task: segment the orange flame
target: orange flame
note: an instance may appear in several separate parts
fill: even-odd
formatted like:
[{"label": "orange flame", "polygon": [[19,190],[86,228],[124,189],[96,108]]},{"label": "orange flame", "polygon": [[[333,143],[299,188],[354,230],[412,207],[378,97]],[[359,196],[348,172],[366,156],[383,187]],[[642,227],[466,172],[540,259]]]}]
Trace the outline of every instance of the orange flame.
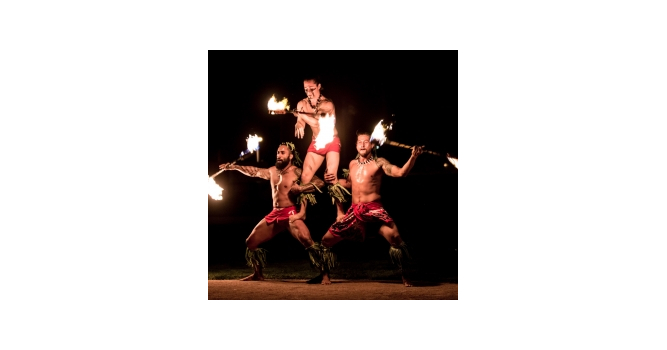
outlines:
[{"label": "orange flame", "polygon": [[334,137],[335,121],[335,116],[327,114],[324,116],[319,118],[318,122],[320,130],[316,138],[314,147],[318,150],[324,148],[328,143],[332,142]]},{"label": "orange flame", "polygon": [[217,184],[213,178],[209,177],[208,192],[209,195],[212,199],[217,200],[222,200],[222,192],[224,189]]},{"label": "orange flame", "polygon": [[385,134],[386,130],[391,130],[392,124],[387,125],[389,126],[384,126],[382,123],[382,119],[376,126],[373,131],[371,135],[370,141],[378,141],[379,145],[382,145],[386,140],[386,136]]},{"label": "orange flame", "polygon": [[279,103],[276,99],[274,94],[268,102],[268,110],[273,114],[279,113],[280,114],[284,114],[285,110],[289,110],[289,107],[287,98],[283,98]]},{"label": "orange flame", "polygon": [[458,159],[453,157],[448,154],[447,157],[447,158],[451,163],[454,167],[458,169]]},{"label": "orange flame", "polygon": [[[247,143],[247,150],[251,153],[255,152],[254,151],[259,149],[259,144],[263,139],[255,134],[256,135],[251,135],[246,139]],[[243,156],[243,151],[242,154]]]}]

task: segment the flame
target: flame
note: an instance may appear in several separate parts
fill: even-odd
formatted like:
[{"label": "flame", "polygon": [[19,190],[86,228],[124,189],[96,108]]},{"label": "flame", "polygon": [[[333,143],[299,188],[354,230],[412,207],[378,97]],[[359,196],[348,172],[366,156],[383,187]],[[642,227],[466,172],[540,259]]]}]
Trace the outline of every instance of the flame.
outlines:
[{"label": "flame", "polygon": [[271,111],[271,114],[275,114],[276,111],[280,111],[289,110],[289,107],[287,98],[284,98],[279,102],[275,99],[275,95],[272,95],[271,99],[268,102],[268,110]]},{"label": "flame", "polygon": [[325,147],[328,143],[332,142],[334,137],[335,121],[335,116],[327,114],[324,116],[319,118],[319,122],[318,120],[320,130],[317,137],[315,141],[315,149],[318,150]]},{"label": "flame", "polygon": [[212,199],[217,200],[222,200],[222,192],[224,189],[217,184],[213,178],[209,177],[208,192],[209,195]]},{"label": "flame", "polygon": [[385,134],[386,130],[391,130],[392,126],[392,124],[387,125],[389,126],[384,126],[382,123],[382,119],[376,126],[373,131],[371,135],[370,141],[378,141],[379,145],[382,145],[386,140],[386,136]]},{"label": "flame", "polygon": [[[263,140],[262,138],[257,136],[258,135],[248,135],[250,136],[246,139],[247,143],[247,149],[245,153],[246,155],[248,152],[252,153],[257,150],[259,149],[259,143]],[[245,155],[242,151],[241,156]]]},{"label": "flame", "polygon": [[458,159],[451,156],[447,155],[447,158],[451,163],[453,165],[458,169]]}]

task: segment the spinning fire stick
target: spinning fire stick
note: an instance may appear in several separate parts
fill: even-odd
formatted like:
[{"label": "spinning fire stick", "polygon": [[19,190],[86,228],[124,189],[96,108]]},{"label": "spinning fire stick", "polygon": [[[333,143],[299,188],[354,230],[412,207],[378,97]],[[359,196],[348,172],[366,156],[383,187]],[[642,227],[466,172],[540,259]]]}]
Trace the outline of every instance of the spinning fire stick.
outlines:
[{"label": "spinning fire stick", "polygon": [[[411,146],[400,143],[386,139],[385,139],[383,143],[380,144],[386,144],[399,147],[408,149],[412,149],[413,146]],[[424,153],[427,153],[432,154],[438,156],[442,156],[439,153],[428,150],[423,150]]]},{"label": "spinning fire stick", "polygon": [[249,135],[247,142],[248,150],[241,152],[240,157],[231,163],[225,168],[221,170],[210,176],[210,178],[214,178],[218,175],[226,170],[232,165],[236,164],[238,161],[242,161],[249,158],[257,150],[257,158],[259,158],[259,144],[262,140],[262,138],[255,135]]},{"label": "spinning fire stick", "polygon": [[[386,127],[384,127],[381,120],[376,126],[371,136],[371,141],[377,141],[381,145],[385,144],[385,143],[390,145],[408,149],[410,149],[414,146],[407,145],[393,141],[388,140],[385,135],[385,131],[388,129],[391,129],[392,125],[390,124]],[[442,156],[439,153],[427,150],[423,150],[424,153],[432,154],[438,156]]]},{"label": "spinning fire stick", "polygon": [[252,136],[250,134],[247,143],[248,148],[246,151],[242,152],[239,158],[228,165],[226,168],[222,169],[209,177],[208,192],[212,199],[217,200],[222,200],[222,192],[224,189],[217,184],[214,179],[216,176],[228,169],[229,166],[235,164],[239,161],[245,160],[250,157],[254,151],[257,151],[257,158],[259,163],[259,142],[262,141],[262,138],[256,135]]},{"label": "spinning fire stick", "polygon": [[279,102],[275,99],[275,95],[272,95],[272,98],[268,102],[268,108],[269,114],[285,114],[292,113],[290,114],[299,113],[309,115],[315,115],[318,113],[312,112],[301,112],[294,109],[290,110],[289,107],[287,98],[282,98],[284,99]]}]

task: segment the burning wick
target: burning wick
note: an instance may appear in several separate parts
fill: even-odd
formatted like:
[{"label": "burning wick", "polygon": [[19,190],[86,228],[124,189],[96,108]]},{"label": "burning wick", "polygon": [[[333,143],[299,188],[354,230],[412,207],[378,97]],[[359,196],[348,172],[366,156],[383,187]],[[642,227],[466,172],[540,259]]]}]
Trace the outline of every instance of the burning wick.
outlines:
[{"label": "burning wick", "polygon": [[213,178],[214,177],[209,177],[208,192],[209,195],[212,199],[217,200],[222,200],[222,192],[224,189],[217,184]]},{"label": "burning wick", "polygon": [[[258,135],[248,135],[250,136],[246,139],[247,143],[247,152],[248,150],[251,154],[252,153],[257,150],[259,150],[259,143],[263,140],[262,138],[257,136]],[[243,155],[243,151],[241,155],[242,157]]]},{"label": "burning wick", "polygon": [[272,114],[285,114],[285,111],[289,109],[288,101],[287,98],[283,98],[279,103],[275,98],[275,95],[272,95],[271,99],[268,102],[268,109],[271,115]]},{"label": "burning wick", "polygon": [[373,132],[372,132],[370,140],[371,142],[376,141],[381,145],[386,141],[386,137],[385,134],[386,130],[391,130],[393,124],[389,124],[389,125],[385,127],[382,123],[382,119],[375,127]]}]

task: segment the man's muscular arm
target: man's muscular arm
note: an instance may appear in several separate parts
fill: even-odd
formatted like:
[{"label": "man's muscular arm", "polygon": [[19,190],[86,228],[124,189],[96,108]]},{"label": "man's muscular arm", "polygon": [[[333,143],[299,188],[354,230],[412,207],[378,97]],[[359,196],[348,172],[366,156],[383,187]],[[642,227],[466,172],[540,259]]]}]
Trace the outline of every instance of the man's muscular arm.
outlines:
[{"label": "man's muscular arm", "polygon": [[417,158],[422,152],[422,147],[416,145],[413,149],[412,154],[408,161],[400,168],[392,164],[384,158],[378,158],[377,161],[378,166],[383,169],[385,174],[391,177],[403,177],[407,176],[410,171],[413,167],[415,163]]},{"label": "man's muscular arm", "polygon": [[[319,120],[316,116],[302,113],[294,112],[294,115],[298,118],[297,127],[301,121],[308,123],[311,127],[315,126],[315,127],[319,126]],[[322,102],[317,112],[319,114],[327,114],[330,116],[335,116],[335,108],[333,103],[327,99],[325,102]],[[298,103],[297,107],[297,111],[303,110],[305,104],[303,100]]]},{"label": "man's muscular arm", "polygon": [[[315,192],[315,188],[321,189],[325,184],[320,178],[315,175],[313,175],[310,183],[300,185],[300,186],[295,183],[291,188],[290,191],[295,194],[304,193],[310,193]],[[300,178],[302,173],[302,169],[297,167],[294,171],[298,178]]]},{"label": "man's muscular arm", "polygon": [[220,165],[219,168],[222,169],[232,170],[236,170],[247,176],[261,178],[266,180],[270,180],[270,174],[269,169],[263,168],[259,168],[250,166],[232,165],[226,163]]},{"label": "man's muscular arm", "polygon": [[[295,125],[295,137],[299,138],[303,138],[305,131],[305,121],[299,116],[304,115],[297,112],[293,112],[294,116],[297,117],[297,121]],[[296,111],[297,110],[298,111],[303,110],[304,103],[302,99],[297,105]]]}]

